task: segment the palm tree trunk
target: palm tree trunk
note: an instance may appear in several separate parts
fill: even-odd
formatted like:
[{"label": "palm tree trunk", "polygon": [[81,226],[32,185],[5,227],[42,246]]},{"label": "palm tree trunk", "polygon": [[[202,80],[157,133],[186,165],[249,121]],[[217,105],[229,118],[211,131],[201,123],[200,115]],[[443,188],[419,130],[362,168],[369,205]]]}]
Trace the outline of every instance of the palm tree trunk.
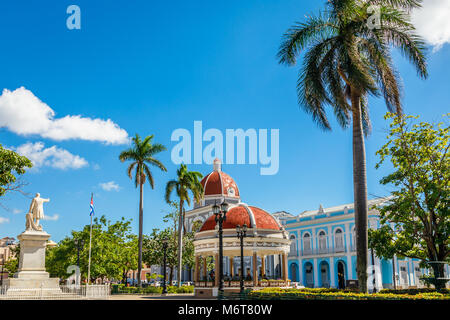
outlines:
[{"label": "palm tree trunk", "polygon": [[178,287],[181,287],[181,283],[182,265],[182,255],[183,243],[182,239],[183,231],[183,200],[180,200],[179,208],[179,212],[178,233],[178,262],[177,273]]},{"label": "palm tree trunk", "polygon": [[143,185],[142,180],[141,178],[140,185],[140,193],[139,214],[139,236],[138,240],[139,244],[138,245],[139,249],[138,258],[138,273],[137,277],[138,285],[140,288],[142,286],[141,281],[142,260],[143,232]]},{"label": "palm tree trunk", "polygon": [[366,167],[365,151],[364,138],[361,115],[360,95],[352,91],[351,96],[353,119],[353,169],[354,191],[355,228],[357,261],[357,271],[359,290],[361,292],[367,292],[367,277],[368,243],[368,215],[367,192]]}]

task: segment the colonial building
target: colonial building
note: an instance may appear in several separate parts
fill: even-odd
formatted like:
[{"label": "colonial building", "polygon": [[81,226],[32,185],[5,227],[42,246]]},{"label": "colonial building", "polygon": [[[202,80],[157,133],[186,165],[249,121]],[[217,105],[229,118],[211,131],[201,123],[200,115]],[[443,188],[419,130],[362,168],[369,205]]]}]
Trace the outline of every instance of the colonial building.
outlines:
[{"label": "colonial building", "polygon": [[[357,274],[356,267],[355,221],[353,204],[348,204],[324,209],[321,205],[318,210],[306,211],[301,213],[297,216],[285,216],[280,218],[282,224],[289,233],[291,244],[289,255],[289,277],[293,282],[297,282],[306,287],[344,287],[352,284],[356,285]],[[420,287],[424,285],[420,279],[424,274],[428,274],[428,270],[420,268],[418,259],[402,259],[395,257],[391,260],[381,259],[368,250],[368,266],[376,272],[375,281],[376,289],[387,288],[393,288],[395,283],[397,288]],[[381,227],[377,209],[370,209],[368,216],[368,227],[374,229]],[[369,208],[375,205],[382,205],[386,199],[369,200]],[[446,265],[445,271],[447,276],[450,267]],[[372,284],[371,277],[368,282],[369,288]]]}]

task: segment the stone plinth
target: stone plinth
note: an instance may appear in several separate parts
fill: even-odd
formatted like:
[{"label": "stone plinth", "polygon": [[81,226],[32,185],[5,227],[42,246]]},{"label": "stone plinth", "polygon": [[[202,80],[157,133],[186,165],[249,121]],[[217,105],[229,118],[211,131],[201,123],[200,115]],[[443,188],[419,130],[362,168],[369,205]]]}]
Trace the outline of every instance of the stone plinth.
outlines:
[{"label": "stone plinth", "polygon": [[50,278],[48,273],[45,268],[45,257],[47,241],[50,237],[50,235],[44,231],[27,230],[18,236],[20,243],[20,254],[18,272],[14,274],[14,278],[11,278],[6,281],[6,286],[10,289],[29,288],[27,289],[40,288],[55,288],[59,289],[59,278]]}]

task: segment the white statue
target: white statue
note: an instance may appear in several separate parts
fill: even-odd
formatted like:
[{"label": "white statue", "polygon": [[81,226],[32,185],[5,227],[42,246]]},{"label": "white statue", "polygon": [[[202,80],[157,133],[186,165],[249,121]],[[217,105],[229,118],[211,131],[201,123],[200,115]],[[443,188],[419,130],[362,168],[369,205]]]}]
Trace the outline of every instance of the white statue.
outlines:
[{"label": "white statue", "polygon": [[35,197],[32,201],[30,207],[29,211],[26,216],[26,230],[31,230],[42,231],[42,226],[39,225],[39,220],[44,218],[44,214],[43,205],[44,202],[48,202],[51,200],[49,199],[45,199],[40,197],[40,193],[37,193]]}]

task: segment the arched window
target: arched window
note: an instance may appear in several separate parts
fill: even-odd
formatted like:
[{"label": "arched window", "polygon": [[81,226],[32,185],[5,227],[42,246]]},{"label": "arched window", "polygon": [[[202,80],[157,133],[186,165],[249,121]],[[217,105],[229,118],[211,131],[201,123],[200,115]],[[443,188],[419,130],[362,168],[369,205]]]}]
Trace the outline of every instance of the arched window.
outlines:
[{"label": "arched window", "polygon": [[309,233],[305,233],[303,236],[303,253],[306,254],[310,254],[312,250],[311,249],[311,238]]},{"label": "arched window", "polygon": [[335,232],[335,246],[336,252],[340,252],[344,251],[344,244],[343,233],[341,229],[337,229]]},{"label": "arched window", "polygon": [[319,234],[319,253],[325,253],[327,250],[327,246],[326,233],[324,231],[320,231]]},{"label": "arched window", "polygon": [[291,242],[290,246],[290,250],[289,255],[292,256],[297,256],[296,239],[295,235],[291,235],[290,238]]}]

